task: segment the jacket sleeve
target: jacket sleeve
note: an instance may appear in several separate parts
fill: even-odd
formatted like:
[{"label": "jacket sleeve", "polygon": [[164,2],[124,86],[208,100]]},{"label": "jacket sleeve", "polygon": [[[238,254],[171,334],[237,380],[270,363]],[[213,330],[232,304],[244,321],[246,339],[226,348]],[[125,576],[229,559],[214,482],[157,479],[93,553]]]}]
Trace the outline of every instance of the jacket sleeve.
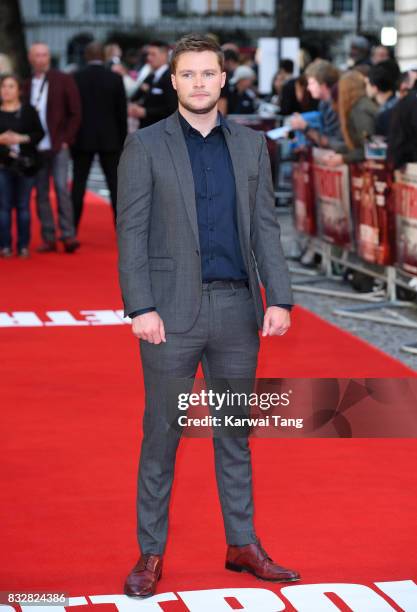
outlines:
[{"label": "jacket sleeve", "polygon": [[38,113],[34,107],[30,105],[27,105],[27,118],[28,116],[27,125],[27,133],[30,139],[30,143],[35,146],[41,141],[45,134],[44,130],[41,123]]},{"label": "jacket sleeve", "polygon": [[355,144],[355,148],[342,153],[343,158],[345,163],[359,162],[365,160],[365,154],[364,147],[366,138],[374,134],[376,129],[376,112],[369,108],[365,108],[351,113],[352,131],[355,135],[354,144]]},{"label": "jacket sleeve", "polygon": [[150,159],[137,133],[133,133],[127,137],[118,167],[117,220],[117,233],[119,257],[118,264],[120,285],[123,299],[125,317],[138,310],[156,307],[152,293],[148,257],[148,241],[152,196],[152,172]]},{"label": "jacket sleeve", "polygon": [[417,99],[416,92],[411,92],[394,106],[389,129],[388,140],[388,150],[387,155],[388,159],[394,166],[394,168],[399,168],[406,163],[417,161]]},{"label": "jacket sleeve", "polygon": [[70,146],[74,144],[81,122],[81,103],[79,90],[74,79],[71,75],[65,75],[65,100],[67,117],[66,124],[66,129],[63,141]]},{"label": "jacket sleeve", "polygon": [[119,124],[120,144],[120,148],[122,148],[127,134],[127,101],[125,89],[121,75],[115,75],[118,76],[117,97],[117,115]]},{"label": "jacket sleeve", "polygon": [[280,304],[293,305],[293,298],[290,283],[290,276],[280,240],[280,227],[275,209],[275,202],[270,161],[264,134],[262,136],[259,158],[259,171],[252,225],[251,238],[251,244],[261,281],[265,289],[267,307]]}]

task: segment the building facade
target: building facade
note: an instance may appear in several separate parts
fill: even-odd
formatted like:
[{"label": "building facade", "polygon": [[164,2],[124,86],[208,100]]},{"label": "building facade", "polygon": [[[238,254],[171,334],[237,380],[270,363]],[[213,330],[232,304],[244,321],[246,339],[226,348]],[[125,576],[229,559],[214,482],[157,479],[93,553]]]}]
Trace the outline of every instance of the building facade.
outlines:
[{"label": "building facade", "polygon": [[[274,0],[22,0],[21,5],[28,45],[39,39],[48,43],[59,66],[64,67],[68,61],[68,42],[82,35],[103,40],[110,32],[133,32],[140,27],[172,41],[185,32],[194,31],[245,31],[255,46],[258,37],[271,35],[274,30]],[[349,35],[354,31],[357,20],[355,9],[357,0],[305,0],[303,22],[305,31],[337,34],[339,42],[336,51],[337,58],[341,57],[347,48]],[[384,25],[395,25],[394,0],[362,0],[361,30],[376,36]],[[416,0],[397,0],[405,5],[414,4]]]},{"label": "building facade", "polygon": [[397,0],[396,5],[396,26],[398,33],[397,56],[401,69],[406,70],[417,67],[417,0]]}]

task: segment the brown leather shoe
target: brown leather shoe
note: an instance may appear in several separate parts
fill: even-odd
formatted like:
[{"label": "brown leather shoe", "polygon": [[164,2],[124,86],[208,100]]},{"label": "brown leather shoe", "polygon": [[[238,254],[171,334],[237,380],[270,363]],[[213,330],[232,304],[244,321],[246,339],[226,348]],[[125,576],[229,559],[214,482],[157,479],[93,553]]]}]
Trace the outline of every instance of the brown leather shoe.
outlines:
[{"label": "brown leather shoe", "polygon": [[226,569],[238,572],[248,572],[260,579],[269,581],[282,582],[292,582],[300,579],[298,572],[282,567],[274,563],[258,542],[242,546],[228,546],[225,565]]},{"label": "brown leather shoe", "polygon": [[152,596],[155,594],[157,583],[162,575],[162,563],[163,559],[161,555],[146,554],[148,555],[142,555],[137,563],[128,576],[124,586],[124,594],[133,597],[141,597],[143,598]]},{"label": "brown leather shoe", "polygon": [[39,253],[45,253],[56,252],[57,250],[57,246],[55,242],[44,242],[35,250]]}]

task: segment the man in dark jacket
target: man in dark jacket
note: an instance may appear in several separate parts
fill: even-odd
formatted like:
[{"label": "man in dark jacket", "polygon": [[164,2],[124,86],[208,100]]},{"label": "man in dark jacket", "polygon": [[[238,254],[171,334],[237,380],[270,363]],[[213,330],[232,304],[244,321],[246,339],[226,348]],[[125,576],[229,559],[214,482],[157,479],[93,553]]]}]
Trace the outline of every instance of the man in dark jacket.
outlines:
[{"label": "man in dark jacket", "polygon": [[378,105],[378,113],[376,117],[376,126],[375,133],[386,138],[388,136],[393,110],[398,101],[396,94],[396,86],[399,79],[400,73],[397,63],[391,59],[374,64],[371,68],[367,80],[367,95],[375,101]]},{"label": "man in dark jacket", "polygon": [[147,127],[172,114],[177,109],[177,98],[172,85],[168,60],[169,48],[167,44],[161,41],[154,41],[148,45],[147,59],[148,63],[151,67],[152,71],[138,90],[132,97],[132,104],[129,105],[129,116],[136,118],[140,120],[140,128]]},{"label": "man in dark jacket", "polygon": [[33,76],[24,84],[24,93],[26,98],[38,111],[45,134],[38,146],[43,163],[36,177],[37,207],[43,243],[37,250],[44,253],[56,251],[56,228],[49,196],[50,177],[53,177],[58,206],[58,219],[61,237],[66,252],[72,252],[80,246],[75,239],[75,232],[72,205],[67,185],[69,162],[69,147],[74,143],[81,119],[80,99],[77,88],[71,76],[50,68],[50,53],[47,44],[36,43],[31,46],[29,53],[29,60],[33,70]]},{"label": "man in dark jacket", "polygon": [[127,103],[123,81],[121,76],[107,69],[104,65],[104,57],[102,44],[93,41],[86,48],[87,67],[76,73],[74,77],[80,93],[82,109],[82,119],[81,126],[72,150],[74,164],[72,196],[75,224],[78,229],[82,213],[85,191],[90,170],[95,154],[98,154],[100,162],[108,187],[115,220],[116,216],[117,196],[117,165],[127,132]]},{"label": "man in dark jacket", "polygon": [[393,163],[394,168],[399,168],[408,163],[417,163],[417,81],[412,90],[396,104],[392,111],[389,129],[388,140],[388,150],[387,154],[389,161]]}]

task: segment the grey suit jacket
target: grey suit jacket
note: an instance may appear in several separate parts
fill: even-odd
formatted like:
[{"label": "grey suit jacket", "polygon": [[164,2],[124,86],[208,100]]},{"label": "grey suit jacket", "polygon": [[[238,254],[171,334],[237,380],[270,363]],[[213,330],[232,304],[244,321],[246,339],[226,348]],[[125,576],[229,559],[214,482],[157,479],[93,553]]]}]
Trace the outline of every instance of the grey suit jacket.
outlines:
[{"label": "grey suit jacket", "polygon": [[[165,330],[172,333],[183,333],[191,329],[199,312],[202,296],[202,277],[199,238],[193,176],[187,148],[178,116],[177,111],[169,117],[149,127],[137,131],[127,137],[118,167],[117,228],[119,255],[119,277],[123,299],[125,316],[136,310],[155,307],[164,322]],[[231,133],[224,131],[234,170],[237,193],[237,215],[239,236],[259,328],[262,328],[264,311],[258,277],[265,288],[267,305],[293,303],[288,270],[280,242],[280,228],[276,218],[270,163],[264,135],[230,121]]]}]

